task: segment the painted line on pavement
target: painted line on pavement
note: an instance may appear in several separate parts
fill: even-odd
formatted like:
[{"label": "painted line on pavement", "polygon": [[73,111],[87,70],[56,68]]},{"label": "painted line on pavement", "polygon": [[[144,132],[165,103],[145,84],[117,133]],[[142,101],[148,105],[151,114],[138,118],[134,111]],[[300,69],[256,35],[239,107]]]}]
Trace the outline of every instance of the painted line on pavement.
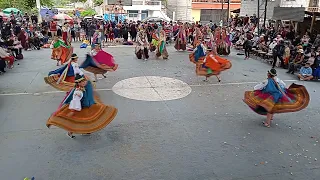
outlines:
[{"label": "painted line on pavement", "polygon": [[[221,83],[207,84],[189,85],[191,87],[198,87],[215,86],[221,86],[238,85],[253,84],[260,83],[258,82],[237,82],[233,83]],[[8,93],[0,94],[0,96],[11,96],[28,95],[33,95],[38,96],[42,94],[52,94],[63,93],[67,93],[63,91],[48,91],[46,92],[28,93]],[[98,91],[112,91],[112,89],[108,88],[103,88],[99,89],[95,89]],[[284,82],[295,82],[298,80],[284,80]]]},{"label": "painted line on pavement", "polygon": [[[222,83],[206,84],[190,85],[188,86],[193,87],[198,87],[205,86],[203,87],[208,86],[220,86],[235,85],[239,85],[252,84],[261,83],[259,82],[236,82],[232,83]],[[298,80],[282,80],[285,82],[295,82]]]}]

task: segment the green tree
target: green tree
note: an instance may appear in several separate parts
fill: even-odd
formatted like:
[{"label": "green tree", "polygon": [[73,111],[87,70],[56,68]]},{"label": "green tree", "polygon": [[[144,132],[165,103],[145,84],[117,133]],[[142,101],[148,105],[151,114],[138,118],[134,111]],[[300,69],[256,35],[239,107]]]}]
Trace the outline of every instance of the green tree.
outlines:
[{"label": "green tree", "polygon": [[71,3],[81,2],[84,3],[88,0],[70,0]]},{"label": "green tree", "polygon": [[87,10],[81,12],[80,15],[82,17],[95,15],[96,14],[95,10],[91,9],[87,9]]},{"label": "green tree", "polygon": [[[18,9],[24,12],[28,12],[32,10],[32,9],[36,7],[36,0],[0,0],[0,8],[3,9],[13,7]],[[52,7],[53,5],[53,1],[51,0],[40,0],[41,5],[43,6]]]},{"label": "green tree", "polygon": [[28,9],[25,1],[23,0],[0,0],[0,9],[12,8],[13,7],[23,11],[27,9]]},{"label": "green tree", "polygon": [[97,6],[101,6],[99,5],[103,4],[103,0],[94,0],[94,4]]}]

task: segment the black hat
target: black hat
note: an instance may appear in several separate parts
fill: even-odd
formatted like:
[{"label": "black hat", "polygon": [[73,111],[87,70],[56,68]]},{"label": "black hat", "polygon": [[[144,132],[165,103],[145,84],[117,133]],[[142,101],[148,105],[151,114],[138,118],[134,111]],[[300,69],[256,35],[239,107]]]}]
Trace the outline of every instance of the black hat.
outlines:
[{"label": "black hat", "polygon": [[276,69],[273,68],[269,71],[268,72],[269,74],[273,76],[277,76],[277,72]]},{"label": "black hat", "polygon": [[78,83],[86,79],[85,78],[85,77],[78,74],[76,74],[75,77],[75,82]]},{"label": "black hat", "polygon": [[71,56],[72,61],[73,60],[78,58],[77,54],[73,53]]}]

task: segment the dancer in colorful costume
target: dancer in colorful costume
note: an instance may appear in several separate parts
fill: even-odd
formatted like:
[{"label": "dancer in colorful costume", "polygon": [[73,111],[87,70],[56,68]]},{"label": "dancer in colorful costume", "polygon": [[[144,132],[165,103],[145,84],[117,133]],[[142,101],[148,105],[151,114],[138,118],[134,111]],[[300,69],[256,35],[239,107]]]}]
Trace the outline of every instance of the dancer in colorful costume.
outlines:
[{"label": "dancer in colorful costume", "polygon": [[159,24],[157,29],[156,32],[153,37],[155,39],[154,44],[156,47],[156,56],[158,57],[162,56],[163,59],[168,59],[168,55],[169,57],[166,47],[166,33],[162,28],[161,24]]},{"label": "dancer in colorful costume", "polygon": [[203,35],[199,27],[195,27],[193,42],[193,44],[192,42],[193,46],[192,48],[195,49],[198,45],[200,40],[200,43],[203,39]]},{"label": "dancer in colorful costume", "polygon": [[221,37],[221,28],[219,27],[218,26],[215,30],[214,35],[214,40],[216,47],[216,52],[220,55],[222,55],[224,50],[223,49],[223,41]]},{"label": "dancer in colorful costume", "polygon": [[137,45],[135,49],[135,53],[138,59],[142,59],[147,60],[149,58],[148,49],[149,46],[148,39],[146,31],[143,27],[144,26],[140,26],[139,29],[140,30],[137,35]]},{"label": "dancer in colorful costume", "polygon": [[221,72],[231,68],[232,66],[231,62],[228,60],[221,57],[217,55],[215,51],[212,51],[208,50],[203,62],[204,63],[200,63],[196,64],[196,74],[199,76],[204,76],[207,78],[203,81],[208,81],[208,77],[210,77],[214,75],[216,76],[219,82],[221,82],[221,79],[219,75]]},{"label": "dancer in colorful costume", "polygon": [[68,23],[66,22],[65,22],[62,28],[62,38],[66,45],[71,45],[71,30]]},{"label": "dancer in colorful costume", "polygon": [[90,55],[88,54],[85,61],[80,65],[80,68],[82,68],[87,71],[93,73],[95,77],[95,81],[98,81],[97,75],[100,74],[105,78],[106,78],[105,74],[110,71],[114,71],[118,68],[118,64],[116,64],[114,63],[114,59],[112,55],[106,52],[101,49],[99,44],[96,44]]},{"label": "dancer in colorful costume", "polygon": [[158,42],[159,38],[157,36],[155,27],[156,28],[158,27],[153,26],[150,33],[151,37],[151,41],[150,46],[149,48],[150,52],[154,52],[155,51],[158,44]]},{"label": "dancer in colorful costume", "polygon": [[207,48],[208,49],[215,50],[214,41],[214,37],[212,33],[210,28],[208,27],[210,26],[206,26],[205,29],[204,39],[205,45]]},{"label": "dancer in colorful costume", "polygon": [[48,120],[46,124],[48,128],[53,125],[61,128],[69,132],[66,134],[71,138],[75,138],[74,133],[79,134],[89,134],[100,130],[107,126],[117,115],[117,110],[115,107],[103,104],[100,100],[95,94],[91,81],[87,81],[85,77],[78,74],[76,74],[75,80],[75,84],[74,88],[69,91],[56,112],[54,112]]},{"label": "dancer in colorful costume", "polygon": [[222,42],[221,46],[222,50],[222,55],[229,55],[231,51],[230,52],[231,43],[229,35],[226,28],[222,28],[221,37]]},{"label": "dancer in colorful costume", "polygon": [[100,30],[96,30],[94,34],[93,33],[92,42],[92,48],[94,48],[96,44],[100,44],[98,45],[101,46],[101,35],[102,37]]},{"label": "dancer in colorful costume", "polygon": [[73,50],[73,48],[72,47],[65,44],[65,42],[57,37],[55,37],[51,44],[52,52],[51,59],[56,60],[57,62],[57,66],[59,66],[59,62],[60,62],[62,66],[65,62],[69,60],[72,54]]},{"label": "dancer in colorful costume", "polygon": [[197,38],[197,43],[195,44],[195,48],[194,48],[192,53],[190,54],[189,55],[189,59],[192,63],[197,64],[202,64],[206,55],[206,51],[207,51],[205,46],[202,42],[201,36]]},{"label": "dancer in colorful costume", "polygon": [[266,115],[267,117],[266,121],[262,124],[267,127],[270,127],[274,114],[280,113],[293,112],[299,111],[307,107],[309,103],[310,99],[308,92],[304,86],[295,84],[291,84],[287,90],[285,83],[277,77],[277,73],[275,69],[272,69],[267,73],[268,79],[259,84],[254,87],[254,91],[246,91],[244,95],[244,101],[252,110],[261,115]]},{"label": "dancer in colorful costume", "polygon": [[62,91],[69,91],[74,87],[75,83],[74,79],[76,74],[84,75],[84,74],[79,67],[78,62],[77,64],[78,58],[76,54],[72,54],[71,61],[70,59],[69,63],[62,67],[56,70],[49,72],[48,77],[45,77],[44,80],[46,83],[55,88]]},{"label": "dancer in colorful costume", "polygon": [[183,24],[180,24],[179,28],[179,32],[178,32],[175,44],[175,46],[174,46],[176,50],[179,50],[177,51],[181,50],[185,51],[186,49],[187,39],[186,34],[186,30]]}]

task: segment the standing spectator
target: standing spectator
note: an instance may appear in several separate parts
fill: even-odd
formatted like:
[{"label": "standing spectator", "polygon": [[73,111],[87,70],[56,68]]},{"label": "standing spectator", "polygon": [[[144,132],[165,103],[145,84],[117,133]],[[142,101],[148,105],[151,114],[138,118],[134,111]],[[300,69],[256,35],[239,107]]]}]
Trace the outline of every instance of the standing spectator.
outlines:
[{"label": "standing spectator", "polygon": [[27,13],[25,13],[24,17],[23,15],[24,22],[25,22],[29,23],[30,19]]},{"label": "standing spectator", "polygon": [[316,53],[315,60],[313,66],[313,75],[316,80],[318,80],[320,77],[320,49],[318,48]]},{"label": "standing spectator", "polygon": [[249,18],[247,14],[246,15],[243,20],[243,22],[244,24],[243,23],[244,26],[248,24],[249,22]]},{"label": "standing spectator", "polygon": [[96,24],[95,26],[94,22],[95,21],[91,22],[89,27],[88,30],[88,38],[91,45],[92,43],[91,40],[92,42],[92,37],[96,29]]},{"label": "standing spectator", "polygon": [[59,26],[57,28],[57,35],[58,37],[62,37],[62,28],[63,27]]},{"label": "standing spectator", "polygon": [[38,23],[38,19],[36,15],[34,14],[32,14],[31,19],[32,22],[34,23]]},{"label": "standing spectator", "polygon": [[133,41],[137,40],[136,39],[137,32],[135,23],[132,23],[130,27],[130,32],[131,40]]},{"label": "standing spectator", "polygon": [[286,34],[286,38],[292,42],[295,38],[295,33],[293,28],[291,27],[289,32]]},{"label": "standing spectator", "polygon": [[316,49],[318,49],[318,48],[320,45],[320,34],[317,34],[315,41],[314,39],[313,47]]},{"label": "standing spectator", "polygon": [[74,24],[75,36],[76,41],[80,41],[80,30],[81,30],[79,25],[80,24],[76,23]]},{"label": "standing spectator", "polygon": [[252,48],[253,43],[252,42],[252,41],[247,38],[246,37],[245,43],[244,41],[243,47],[245,51],[245,59],[248,59],[249,57],[250,52]]},{"label": "standing spectator", "polygon": [[0,31],[3,27],[3,18],[0,14]]},{"label": "standing spectator", "polygon": [[50,30],[52,38],[56,37],[57,35],[57,23],[55,21],[51,21],[50,24]]},{"label": "standing spectator", "polygon": [[281,63],[280,67],[284,68],[284,62],[283,57],[285,50],[284,41],[282,40],[280,40],[278,44],[274,47],[273,52],[273,57],[274,59],[272,64],[272,68],[274,68],[276,64],[278,57]]}]

